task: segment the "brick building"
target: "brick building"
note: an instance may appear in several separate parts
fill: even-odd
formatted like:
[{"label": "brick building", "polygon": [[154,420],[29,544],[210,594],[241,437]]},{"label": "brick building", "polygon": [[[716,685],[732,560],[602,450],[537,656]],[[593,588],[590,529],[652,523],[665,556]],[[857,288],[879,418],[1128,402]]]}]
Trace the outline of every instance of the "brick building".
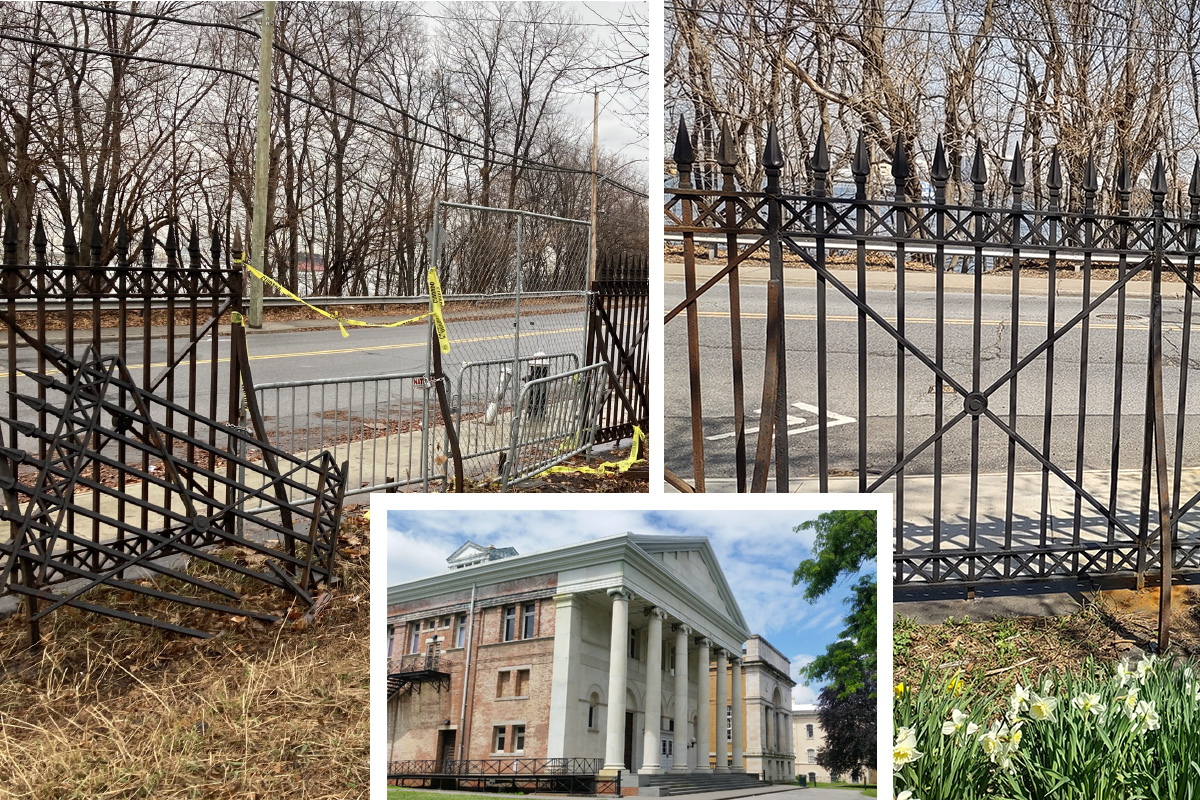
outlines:
[{"label": "brick building", "polygon": [[[745,703],[743,695],[773,669],[774,650],[755,636],[748,654],[742,652],[750,633],[706,537],[640,535],[627,533],[526,555],[497,556],[497,550],[469,543],[448,559],[453,568],[442,574],[394,586],[388,592],[389,681],[388,761],[571,758],[602,759],[604,775],[623,770],[623,786],[638,785],[638,775],[708,776],[746,772],[744,709],[753,706],[757,730],[762,703]],[[714,735],[713,708],[727,708],[733,731]],[[717,670],[740,675],[745,659],[748,678],[715,682]],[[727,761],[715,763],[716,739],[726,746]]]},{"label": "brick building", "polygon": [[[793,732],[795,744],[795,775],[805,777],[809,785],[839,780],[855,782],[851,775],[832,775],[824,768],[817,763],[817,754],[826,743],[825,734],[819,720],[817,709],[814,704],[801,704],[794,707],[792,716]],[[877,783],[877,772],[869,768],[859,781],[868,784]]]}]

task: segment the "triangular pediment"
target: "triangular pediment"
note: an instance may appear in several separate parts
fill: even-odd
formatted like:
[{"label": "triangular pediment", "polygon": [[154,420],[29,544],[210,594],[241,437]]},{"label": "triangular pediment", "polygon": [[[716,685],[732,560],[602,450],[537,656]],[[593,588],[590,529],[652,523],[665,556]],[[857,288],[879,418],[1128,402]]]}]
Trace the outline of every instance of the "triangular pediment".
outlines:
[{"label": "triangular pediment", "polygon": [[462,562],[470,562],[482,560],[488,549],[468,540],[446,559],[448,564],[453,565]]},{"label": "triangular pediment", "polygon": [[659,536],[640,536],[635,534],[630,536],[631,541],[682,583],[724,613],[727,618],[743,626],[744,619],[707,538],[703,537]]}]

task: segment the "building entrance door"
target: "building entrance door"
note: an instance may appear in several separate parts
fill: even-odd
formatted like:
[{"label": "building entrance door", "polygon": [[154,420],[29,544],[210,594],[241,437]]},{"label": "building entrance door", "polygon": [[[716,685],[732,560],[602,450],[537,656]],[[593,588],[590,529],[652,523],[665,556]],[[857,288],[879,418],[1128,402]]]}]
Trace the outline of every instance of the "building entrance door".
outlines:
[{"label": "building entrance door", "polygon": [[669,771],[673,766],[674,757],[673,750],[673,735],[669,733],[662,733],[660,760],[660,764],[663,771]]},{"label": "building entrance door", "polygon": [[455,760],[456,730],[443,730],[439,731],[438,764],[437,770],[439,773],[447,771],[447,763]]},{"label": "building entrance door", "polygon": [[633,749],[634,727],[634,712],[627,711],[625,717],[624,750],[624,764],[626,769],[632,771],[633,769]]}]

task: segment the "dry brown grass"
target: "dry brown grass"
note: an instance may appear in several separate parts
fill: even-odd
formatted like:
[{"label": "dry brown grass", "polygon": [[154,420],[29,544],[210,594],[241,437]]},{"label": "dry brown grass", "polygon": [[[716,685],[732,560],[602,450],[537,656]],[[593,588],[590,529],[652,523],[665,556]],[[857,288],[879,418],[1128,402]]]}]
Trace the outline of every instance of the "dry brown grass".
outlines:
[{"label": "dry brown grass", "polygon": [[[896,621],[893,627],[894,680],[910,685],[918,685],[924,673],[947,680],[958,677],[969,691],[986,695],[994,691],[1008,692],[1018,679],[1025,684],[1053,670],[1079,675],[1089,660],[1112,665],[1135,647],[1144,647],[1157,635],[1157,591],[1150,589],[1139,592],[1112,592],[1096,596],[1076,613],[1062,616],[1000,618],[974,622],[967,618],[950,619],[938,625],[922,625],[904,617],[904,605],[896,605]],[[1200,654],[1200,593],[1175,586],[1171,655],[1178,657]]]},{"label": "dry brown grass", "polygon": [[[46,643],[40,652],[27,651],[22,614],[0,622],[0,798],[55,800],[114,798],[366,798],[368,793],[369,709],[368,631],[369,555],[367,526],[360,513],[348,512],[341,531],[338,568],[343,580],[323,613],[310,625],[294,622],[272,625],[189,610],[176,615],[182,623],[217,633],[211,639],[197,640],[63,608],[45,621]],[[277,593],[248,599],[261,608],[280,607]],[[140,602],[111,596],[112,602]]]}]

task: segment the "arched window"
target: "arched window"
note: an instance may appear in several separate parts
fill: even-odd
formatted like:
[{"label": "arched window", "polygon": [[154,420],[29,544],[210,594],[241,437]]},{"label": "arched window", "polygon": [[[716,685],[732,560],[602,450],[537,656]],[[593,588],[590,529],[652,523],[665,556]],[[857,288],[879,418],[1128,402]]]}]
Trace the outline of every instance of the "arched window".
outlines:
[{"label": "arched window", "polygon": [[598,693],[594,692],[590,695],[587,716],[587,726],[588,730],[598,730],[598,714],[599,698]]}]

